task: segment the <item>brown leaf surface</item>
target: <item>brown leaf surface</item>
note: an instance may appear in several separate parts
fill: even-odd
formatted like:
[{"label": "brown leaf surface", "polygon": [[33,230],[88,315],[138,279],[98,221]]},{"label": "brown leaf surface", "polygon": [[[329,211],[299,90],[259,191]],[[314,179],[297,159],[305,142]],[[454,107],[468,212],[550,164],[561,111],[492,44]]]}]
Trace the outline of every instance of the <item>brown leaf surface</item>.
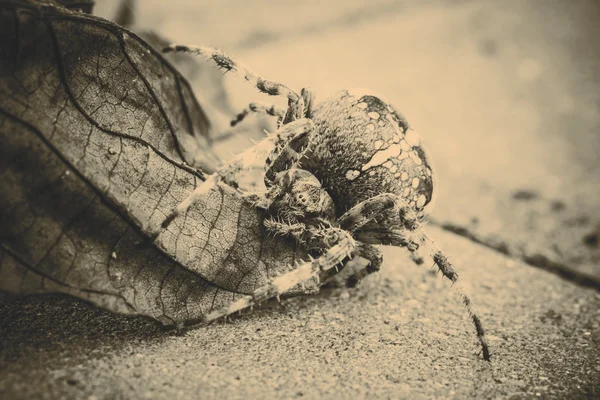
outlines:
[{"label": "brown leaf surface", "polygon": [[168,324],[198,321],[204,314],[250,292],[305,254],[290,242],[266,236],[262,226],[262,214],[242,201],[233,189],[222,184],[212,185],[187,211],[173,219],[165,230],[162,225],[173,209],[205,181],[204,173],[187,165],[186,160],[200,160],[202,169],[210,173],[219,163],[210,149],[210,125],[184,78],[152,48],[134,34],[105,20],[67,10],[47,1],[0,1],[0,189],[0,291],[19,294],[58,292],[70,294],[117,312],[148,315]]}]

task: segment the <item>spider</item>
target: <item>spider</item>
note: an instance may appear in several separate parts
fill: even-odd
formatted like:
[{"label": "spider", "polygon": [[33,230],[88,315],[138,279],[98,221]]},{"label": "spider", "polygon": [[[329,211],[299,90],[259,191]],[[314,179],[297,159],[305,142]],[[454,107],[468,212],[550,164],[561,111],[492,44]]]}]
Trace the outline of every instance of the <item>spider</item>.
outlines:
[{"label": "spider", "polygon": [[[205,46],[171,45],[163,50],[192,53],[210,58],[220,69],[237,73],[261,92],[274,96],[284,96],[289,100],[287,109],[253,102],[231,122],[232,126],[238,124],[252,111],[277,117],[278,131],[256,147],[262,150],[251,149],[217,174],[235,186],[235,180],[231,178],[251,158],[266,159],[264,178],[266,191],[244,193],[245,198],[265,212],[264,226],[273,234],[291,237],[315,257],[308,262],[295,266],[252,294],[241,298],[225,308],[209,314],[205,320],[212,320],[252,306],[261,301],[281,295],[314,279],[321,283],[338,273],[338,267],[357,257],[367,260],[367,265],[352,271],[347,280],[348,286],[354,286],[365,276],[380,270],[383,258],[376,245],[391,245],[406,248],[417,265],[425,261],[419,250],[425,243],[433,248],[430,256],[444,276],[451,281],[461,298],[474,325],[484,359],[490,361],[490,353],[480,318],[455,269],[444,254],[422,228],[422,222],[432,203],[434,182],[431,160],[422,144],[419,134],[409,126],[405,118],[382,97],[364,90],[345,90],[316,105],[311,89],[305,88],[299,94],[283,84],[261,78],[243,65],[219,50]],[[312,287],[305,292],[316,290]]]}]

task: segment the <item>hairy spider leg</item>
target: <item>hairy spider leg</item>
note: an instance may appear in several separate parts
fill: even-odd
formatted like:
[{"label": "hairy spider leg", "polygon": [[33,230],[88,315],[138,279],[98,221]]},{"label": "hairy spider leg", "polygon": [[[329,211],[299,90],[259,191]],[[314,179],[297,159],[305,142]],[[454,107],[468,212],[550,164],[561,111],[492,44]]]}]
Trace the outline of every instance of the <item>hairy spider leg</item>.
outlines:
[{"label": "hairy spider leg", "polygon": [[358,241],[357,240],[356,249],[357,255],[369,261],[369,263],[363,268],[355,270],[352,274],[350,274],[346,280],[345,285],[350,288],[356,287],[365,277],[376,272],[380,271],[383,260],[383,256],[379,250],[372,245]]},{"label": "hairy spider leg", "polygon": [[397,207],[398,196],[394,194],[387,194],[387,193],[372,197],[356,205],[346,212],[338,219],[338,223],[342,228],[351,232],[354,232],[360,229],[366,224],[378,220],[384,213],[392,210]]},{"label": "hairy spider leg", "polygon": [[[268,105],[261,103],[252,102],[235,117],[230,123],[232,127],[234,127],[245,119],[251,112],[264,114],[277,117],[277,125],[278,129],[282,125],[287,112],[282,108],[276,105]],[[304,104],[304,112],[302,116],[305,118],[312,118],[313,113],[314,95],[312,91],[308,88],[302,88],[301,94]]]},{"label": "hairy spider leg", "polygon": [[274,96],[283,96],[295,102],[299,101],[300,97],[297,93],[283,84],[268,80],[263,79],[249,69],[242,63],[229,56],[220,50],[208,46],[180,45],[172,44],[163,49],[164,52],[184,52],[196,55],[204,56],[213,60],[219,68],[225,69],[228,72],[232,71],[243,77],[247,81],[254,85],[261,92]]},{"label": "hairy spider leg", "polygon": [[[353,207],[338,220],[342,228],[352,231],[358,241],[369,244],[381,244],[407,248],[411,252],[413,261],[418,265],[423,263],[423,257],[417,253],[420,246],[426,242],[430,244],[434,250],[431,256],[435,264],[445,277],[450,280],[466,308],[470,318],[475,326],[478,339],[482,348],[484,360],[490,361],[490,354],[483,327],[478,313],[466,289],[459,280],[459,275],[448,259],[434,241],[423,229],[414,210],[406,204],[402,198],[394,194],[382,194],[364,201]],[[386,228],[395,226],[401,229]]]},{"label": "hairy spider leg", "polygon": [[377,223],[366,224],[363,229],[357,231],[353,234],[356,239],[362,242],[375,245],[383,245],[407,248],[410,252],[417,251],[420,247],[422,243],[417,236],[403,229],[389,229],[382,226]]},{"label": "hairy spider leg", "polygon": [[[326,225],[309,225],[304,223],[287,223],[266,218],[264,222],[266,229],[276,235],[288,236],[292,237],[308,251],[313,251],[326,252],[331,246],[331,239],[342,230],[338,228],[326,228]],[[351,288],[355,287],[367,276],[380,270],[383,261],[383,257],[380,251],[372,245],[356,241],[355,244],[355,255],[364,259],[368,262],[366,265],[358,265],[350,269],[346,264],[343,269],[344,273],[339,278],[336,272],[334,281],[330,282],[333,286],[338,286],[342,285]],[[321,220],[325,224],[329,222]]]},{"label": "hairy spider leg", "polygon": [[434,261],[444,276],[453,282],[453,286],[455,290],[459,295],[476,329],[478,339],[482,348],[483,357],[486,361],[490,361],[490,353],[482,323],[476,308],[473,304],[467,290],[459,279],[459,275],[446,256],[442,252],[441,250],[429,236],[424,232],[423,234],[436,250],[432,257]]},{"label": "hairy spider leg", "polygon": [[[380,252],[369,243],[378,244],[384,244],[382,234],[378,233],[379,227],[405,225],[413,226],[413,221],[408,217],[417,218],[413,211],[397,194],[385,193],[368,199],[356,205],[341,216],[338,220],[340,227],[355,234],[355,238],[359,240],[364,246],[371,246],[363,252],[371,256],[363,256],[372,262],[371,268],[360,272],[356,276],[349,279],[348,283],[352,285],[354,278],[358,282],[364,278],[364,272],[373,273],[380,269],[381,259]],[[402,247],[409,247],[411,256],[414,262],[420,265],[423,259],[418,252],[419,244],[410,238],[403,232],[400,238],[396,235],[393,241],[397,245],[402,242]],[[384,235],[389,235],[386,230]]]},{"label": "hairy spider leg", "polygon": [[282,108],[276,105],[267,105],[260,103],[251,103],[236,116],[229,124],[233,127],[240,123],[248,114],[252,112],[257,113],[263,113],[268,115],[277,117],[277,125],[279,129],[283,120],[287,112]]},{"label": "hairy spider leg", "polygon": [[293,168],[300,168],[299,161],[309,149],[310,138],[316,129],[314,123],[309,119],[300,119],[284,125],[275,133],[277,140],[273,151],[266,160],[267,167],[265,174],[265,183],[267,187],[271,186],[275,179],[277,173]]},{"label": "hairy spider leg", "polygon": [[304,112],[303,117],[306,118],[312,119],[313,115],[313,109],[315,101],[315,95],[311,88],[303,88],[301,91],[301,96],[303,100],[304,104]]},{"label": "hairy spider leg", "polygon": [[[265,219],[264,224],[268,231],[276,235],[288,236],[292,237],[308,251],[312,251],[317,250],[321,252],[325,252],[335,244],[338,236],[341,235],[342,229],[332,227],[325,225],[300,222],[292,223],[284,222],[273,219]],[[321,220],[323,222],[328,225],[328,221]]]},{"label": "hairy spider leg", "polygon": [[[255,169],[258,170],[265,170],[265,164],[269,169],[271,165],[271,159],[277,158],[285,147],[286,143],[290,142],[295,146],[297,150],[301,150],[304,142],[308,142],[308,137],[315,129],[312,121],[301,119],[281,127],[276,133],[271,134],[264,138],[255,145],[242,152],[236,156],[226,165],[221,168],[216,172],[220,179],[227,183],[235,189],[238,185],[238,177],[241,172]],[[264,194],[264,192],[255,193],[253,192],[246,192],[241,194],[248,197],[251,202],[257,202],[251,199]],[[291,153],[282,155],[283,159],[291,157]],[[268,174],[274,179],[276,170]],[[269,186],[272,180],[264,182]],[[299,154],[294,157],[300,157]],[[259,205],[262,208],[267,207]]]},{"label": "hairy spider leg", "polygon": [[311,134],[315,128],[311,120],[300,119],[283,126],[275,133],[270,135],[254,146],[237,156],[227,167],[220,171],[220,175],[228,177],[226,181],[235,186],[235,178],[239,172],[256,165],[257,161],[261,163],[261,168],[265,168],[264,182],[269,191],[246,192],[241,194],[258,208],[268,209],[273,199],[278,197],[281,192],[281,186],[276,184],[278,173],[299,166],[298,162],[307,149]]},{"label": "hairy spider leg", "polygon": [[295,91],[283,84],[262,78],[250,70],[242,63],[229,56],[220,50],[207,46],[183,45],[172,44],[163,49],[164,52],[184,52],[196,55],[204,56],[213,60],[218,67],[226,72],[234,72],[245,80],[249,82],[261,92],[273,96],[282,96],[288,98],[288,108],[282,124],[286,124],[304,116],[304,100]]},{"label": "hairy spider leg", "polygon": [[[436,249],[431,256],[435,264],[445,277],[453,282],[453,288],[458,294],[465,307],[470,318],[475,326],[477,337],[482,349],[483,357],[486,361],[490,361],[490,351],[485,336],[485,332],[478,311],[472,302],[471,298],[466,289],[459,279],[459,275],[448,259],[441,250],[435,243],[425,232],[421,232],[421,237]],[[356,240],[367,243],[374,244],[382,244],[400,247],[406,247],[409,251],[414,252],[415,248],[419,241],[415,241],[412,235],[406,235],[406,231],[396,230],[365,231],[367,230],[355,234]]]},{"label": "hairy spider leg", "polygon": [[306,261],[296,266],[290,271],[283,274],[275,278],[268,284],[258,288],[250,295],[247,295],[233,302],[228,306],[210,313],[205,316],[205,323],[234,313],[255,305],[261,302],[284,294],[290,291],[291,289],[304,283],[316,279],[322,282],[329,278],[337,272],[337,266],[342,264],[348,258],[352,258],[355,254],[355,241],[348,233],[342,230],[338,230],[339,236],[336,244],[318,258]]},{"label": "hairy spider leg", "polygon": [[[376,235],[380,227],[401,226],[409,230],[414,230],[419,218],[414,211],[400,196],[390,193],[385,193],[368,199],[356,205],[346,212],[339,218],[338,222],[342,228],[352,232],[363,231],[370,232]],[[424,261],[418,249],[418,244],[411,244],[407,242],[405,246],[411,246],[413,249],[410,253],[412,259],[417,265],[421,265]],[[377,244],[385,244],[380,242]]]},{"label": "hairy spider leg", "polygon": [[459,275],[448,259],[430,236],[423,231],[418,234],[422,239],[415,239],[413,232],[407,232],[404,230],[386,230],[380,227],[373,227],[373,230],[367,230],[371,227],[365,224],[365,230],[355,233],[356,240],[364,243],[389,245],[406,248],[411,252],[416,251],[419,247],[419,243],[426,241],[435,249],[431,256],[435,264],[445,277],[453,282],[453,288],[458,294],[466,308],[467,312],[475,327],[478,340],[482,348],[483,356],[486,361],[490,361],[490,354],[489,347],[486,340],[483,326],[481,320],[468,292],[459,279]]}]

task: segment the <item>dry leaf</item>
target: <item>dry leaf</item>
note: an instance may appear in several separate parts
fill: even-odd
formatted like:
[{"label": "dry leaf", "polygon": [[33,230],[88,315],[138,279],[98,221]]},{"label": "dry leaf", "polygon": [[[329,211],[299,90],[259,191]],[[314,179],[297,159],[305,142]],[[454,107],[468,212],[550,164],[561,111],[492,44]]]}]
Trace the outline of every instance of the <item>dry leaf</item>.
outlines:
[{"label": "dry leaf", "polygon": [[164,58],[136,35],[108,21],[60,7],[51,1],[1,1],[0,6],[0,239],[0,291],[19,294],[58,292],[70,294],[114,311],[151,316],[167,324],[189,323],[264,284],[283,267],[307,255],[292,242],[266,236],[261,213],[242,201],[236,191],[223,184],[213,186],[183,214],[173,219],[166,230],[161,227],[176,206],[205,181],[205,174],[184,162],[196,159],[205,173],[215,169],[219,161],[210,150],[210,124],[185,80]]}]

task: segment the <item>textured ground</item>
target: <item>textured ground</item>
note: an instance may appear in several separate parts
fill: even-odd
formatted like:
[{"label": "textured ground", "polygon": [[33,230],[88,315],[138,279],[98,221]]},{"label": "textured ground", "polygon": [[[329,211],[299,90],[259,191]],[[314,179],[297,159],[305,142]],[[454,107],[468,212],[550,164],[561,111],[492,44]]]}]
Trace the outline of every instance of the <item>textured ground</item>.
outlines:
[{"label": "textured ground", "polygon": [[[272,304],[243,317],[183,333],[170,332],[145,319],[119,317],[64,298],[45,297],[0,303],[0,398],[191,398],[204,397],[407,398],[455,397],[460,398],[600,398],[600,295],[599,214],[600,84],[596,21],[600,11],[593,1],[512,1],[500,2],[359,2],[302,2],[217,2],[202,9],[195,4],[175,6],[178,2],[143,2],[137,20],[180,42],[208,43],[227,49],[267,78],[280,80],[294,87],[312,86],[320,97],[342,87],[367,87],[385,94],[424,135],[437,164],[441,188],[434,220],[468,238],[432,226],[429,231],[450,254],[465,278],[482,315],[493,350],[491,365],[477,357],[477,344],[471,327],[448,283],[425,268],[414,267],[402,251],[386,248],[384,270],[355,290],[333,289],[314,297],[285,300],[281,305]],[[259,97],[240,83],[227,78],[239,107]],[[97,9],[110,17],[110,6]],[[562,277],[540,268],[558,271]]]}]

